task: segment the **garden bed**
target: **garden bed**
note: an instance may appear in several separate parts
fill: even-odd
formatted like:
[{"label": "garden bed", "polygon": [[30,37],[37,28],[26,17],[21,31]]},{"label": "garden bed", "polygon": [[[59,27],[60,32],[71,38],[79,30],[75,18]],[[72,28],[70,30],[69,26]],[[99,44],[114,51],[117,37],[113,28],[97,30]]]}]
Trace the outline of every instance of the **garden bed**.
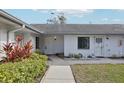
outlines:
[{"label": "garden bed", "polygon": [[47,64],[46,66],[47,58],[45,55],[41,55],[34,53],[28,58],[24,59],[20,60],[22,61],[13,62],[15,63],[10,62],[1,64],[0,67],[0,82],[3,83],[31,83],[40,82],[40,81],[44,74],[47,69]]}]

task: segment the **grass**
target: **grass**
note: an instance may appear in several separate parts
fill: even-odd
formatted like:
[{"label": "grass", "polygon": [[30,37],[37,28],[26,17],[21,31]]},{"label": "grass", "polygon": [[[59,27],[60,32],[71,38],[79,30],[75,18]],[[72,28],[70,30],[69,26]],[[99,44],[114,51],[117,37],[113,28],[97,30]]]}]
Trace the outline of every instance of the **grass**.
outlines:
[{"label": "grass", "polygon": [[124,64],[89,64],[85,65],[73,65],[71,66],[72,70],[73,73],[75,78],[76,82],[81,83],[124,83]]}]

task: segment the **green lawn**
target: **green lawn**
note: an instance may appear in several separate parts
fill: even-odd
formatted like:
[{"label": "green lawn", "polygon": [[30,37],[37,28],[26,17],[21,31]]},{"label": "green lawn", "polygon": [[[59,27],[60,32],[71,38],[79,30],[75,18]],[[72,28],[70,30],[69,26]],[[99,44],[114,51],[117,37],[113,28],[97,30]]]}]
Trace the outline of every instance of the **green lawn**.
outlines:
[{"label": "green lawn", "polygon": [[73,65],[71,66],[72,70],[73,73],[75,78],[76,82],[81,83],[98,83],[96,82],[101,83],[124,83],[124,64],[89,64],[87,65]]}]

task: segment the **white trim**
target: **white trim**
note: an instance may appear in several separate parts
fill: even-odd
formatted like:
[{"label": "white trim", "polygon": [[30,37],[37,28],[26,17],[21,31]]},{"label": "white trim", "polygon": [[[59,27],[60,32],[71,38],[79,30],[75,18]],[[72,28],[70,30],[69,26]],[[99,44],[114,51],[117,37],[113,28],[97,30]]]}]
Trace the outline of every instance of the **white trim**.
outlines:
[{"label": "white trim", "polygon": [[42,30],[42,32],[38,30],[30,25],[15,17],[6,12],[1,9],[0,10],[0,15],[11,21],[12,21],[19,25],[25,25],[25,29],[26,28],[38,33],[44,33]]}]

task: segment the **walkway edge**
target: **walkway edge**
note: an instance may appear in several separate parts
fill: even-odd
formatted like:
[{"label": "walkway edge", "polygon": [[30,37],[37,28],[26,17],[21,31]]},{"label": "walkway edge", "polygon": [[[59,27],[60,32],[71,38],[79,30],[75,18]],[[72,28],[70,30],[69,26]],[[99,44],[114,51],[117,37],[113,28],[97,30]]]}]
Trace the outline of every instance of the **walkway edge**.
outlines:
[{"label": "walkway edge", "polygon": [[50,65],[47,70],[41,80],[40,83],[44,83],[43,82],[50,68]]},{"label": "walkway edge", "polygon": [[78,83],[75,77],[72,67],[71,66],[73,65],[70,65],[70,67],[72,72],[73,78],[74,76],[75,83]]}]

